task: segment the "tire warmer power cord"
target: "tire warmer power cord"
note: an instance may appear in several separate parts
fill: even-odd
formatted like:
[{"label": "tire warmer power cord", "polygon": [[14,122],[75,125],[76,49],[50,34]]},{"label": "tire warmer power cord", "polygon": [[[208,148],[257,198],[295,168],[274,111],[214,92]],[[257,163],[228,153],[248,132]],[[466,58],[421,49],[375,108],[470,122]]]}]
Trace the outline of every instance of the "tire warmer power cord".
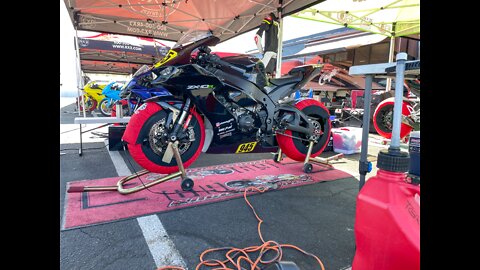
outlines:
[{"label": "tire warmer power cord", "polygon": [[[210,267],[217,267],[212,270],[242,270],[247,268],[242,267],[241,263],[245,262],[249,264],[251,270],[262,269],[259,264],[266,265],[280,261],[281,261],[283,253],[283,248],[289,248],[294,249],[306,255],[313,257],[318,263],[321,269],[325,270],[323,263],[316,255],[309,253],[294,245],[288,244],[280,244],[272,240],[265,241],[261,232],[261,225],[264,221],[258,215],[254,208],[247,198],[247,191],[256,191],[262,193],[268,190],[268,187],[248,187],[244,192],[244,198],[247,204],[252,210],[258,222],[257,229],[259,237],[263,244],[258,246],[252,246],[244,248],[226,247],[208,249],[200,254],[200,262],[195,269],[198,270],[203,266]],[[210,259],[205,259],[206,254],[219,251],[226,251],[225,256],[226,260]],[[156,270],[185,270],[185,268],[176,266],[163,266]],[[271,254],[272,252],[276,254],[271,260],[263,260],[263,258],[267,253]],[[257,259],[252,259],[249,255],[249,253],[256,253],[259,252]],[[226,266],[230,264],[233,266]]]},{"label": "tire warmer power cord", "polygon": [[[259,246],[252,246],[244,248],[226,247],[207,249],[200,254],[200,262],[195,269],[198,270],[203,266],[210,267],[218,267],[211,270],[241,270],[246,269],[241,266],[242,261],[249,263],[252,270],[260,269],[259,264],[267,265],[276,262],[281,261],[283,253],[282,248],[292,248],[306,255],[313,257],[319,264],[322,270],[325,270],[323,263],[316,255],[309,253],[294,245],[288,244],[280,244],[272,240],[266,241],[263,238],[261,231],[261,225],[264,221],[258,215],[253,206],[247,198],[247,192],[251,190],[263,193],[270,188],[261,185],[259,188],[255,187],[247,187],[244,191],[244,198],[247,204],[252,210],[258,222],[257,229],[259,237],[263,244]],[[225,254],[226,259],[222,261],[215,259],[203,259],[206,254],[219,251],[227,251]],[[185,268],[177,266],[163,266],[156,269],[158,270],[185,270]],[[261,260],[265,254],[275,252],[276,256],[269,260]],[[134,171],[137,177],[149,192],[159,194],[159,192],[153,191],[146,187],[140,176]],[[257,259],[253,260],[247,253],[259,252]],[[127,160],[133,169],[133,166],[129,159]],[[229,262],[234,268],[228,267]]]}]

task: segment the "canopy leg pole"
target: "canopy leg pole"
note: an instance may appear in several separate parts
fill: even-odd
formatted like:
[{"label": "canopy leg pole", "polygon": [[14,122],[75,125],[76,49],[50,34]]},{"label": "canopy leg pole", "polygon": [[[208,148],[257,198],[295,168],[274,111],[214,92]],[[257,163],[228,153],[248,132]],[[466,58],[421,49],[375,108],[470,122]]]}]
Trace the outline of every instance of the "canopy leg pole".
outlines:
[{"label": "canopy leg pole", "polygon": [[282,59],[283,39],[283,0],[279,0],[278,14],[279,26],[278,40],[277,57],[275,73],[275,78],[280,78],[281,76]]},{"label": "canopy leg pole", "polygon": [[[390,41],[390,45],[389,54],[388,63],[392,63],[393,61],[394,52],[395,44],[395,36],[391,36]],[[390,91],[391,90],[392,78],[390,77],[388,77],[386,81],[386,91]]]},{"label": "canopy leg pole", "polygon": [[[82,96],[83,116],[86,117],[85,104],[85,99],[83,96],[83,88],[84,86],[83,82],[81,66],[79,50],[78,39],[78,32],[76,28],[75,29],[75,44],[74,42],[76,52],[77,66],[77,91],[79,94],[79,98]],[[78,107],[79,114],[80,116],[80,108],[79,109]],[[78,106],[80,107],[80,102],[79,102]]]}]

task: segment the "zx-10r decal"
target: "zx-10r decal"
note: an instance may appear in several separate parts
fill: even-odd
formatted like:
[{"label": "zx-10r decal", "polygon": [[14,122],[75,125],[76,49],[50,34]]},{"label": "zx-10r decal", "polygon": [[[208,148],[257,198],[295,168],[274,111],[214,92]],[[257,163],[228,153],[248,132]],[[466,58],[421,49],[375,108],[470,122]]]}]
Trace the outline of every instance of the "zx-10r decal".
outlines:
[{"label": "zx-10r decal", "polygon": [[214,85],[188,85],[187,88],[187,90],[201,89],[206,88],[214,88]]}]

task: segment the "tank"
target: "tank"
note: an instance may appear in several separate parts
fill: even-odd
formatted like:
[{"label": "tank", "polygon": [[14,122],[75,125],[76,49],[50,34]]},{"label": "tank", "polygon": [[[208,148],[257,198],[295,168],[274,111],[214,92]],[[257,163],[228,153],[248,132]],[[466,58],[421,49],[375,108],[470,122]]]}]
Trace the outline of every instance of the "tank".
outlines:
[{"label": "tank", "polygon": [[406,182],[407,172],[395,172],[379,169],[376,176],[370,178],[360,191],[357,198],[355,227],[356,251],[351,270],[413,270],[420,269],[420,185],[416,185]]}]

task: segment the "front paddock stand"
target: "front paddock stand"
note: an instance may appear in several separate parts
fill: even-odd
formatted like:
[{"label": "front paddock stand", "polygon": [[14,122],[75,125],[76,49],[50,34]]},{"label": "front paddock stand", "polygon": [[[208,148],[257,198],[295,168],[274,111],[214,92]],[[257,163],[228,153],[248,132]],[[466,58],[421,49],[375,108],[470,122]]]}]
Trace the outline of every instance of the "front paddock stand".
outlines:
[{"label": "front paddock stand", "polygon": [[161,183],[175,178],[181,176],[182,180],[181,186],[183,191],[187,191],[192,190],[194,184],[193,180],[187,177],[185,169],[182,162],[180,154],[178,150],[178,140],[173,143],[169,142],[169,147],[171,147],[176,161],[178,165],[179,171],[172,173],[162,177],[157,178],[149,183],[141,184],[137,186],[130,188],[124,188],[123,185],[129,181],[146,174],[150,172],[147,170],[142,170],[134,174],[124,177],[118,181],[116,186],[92,186],[74,187],[70,187],[67,191],[68,193],[81,192],[109,191],[117,191],[123,195],[134,193],[148,188]]},{"label": "front paddock stand", "polygon": [[312,162],[313,163],[327,165],[331,166],[330,161],[337,160],[341,158],[343,158],[344,154],[342,153],[326,158],[314,157],[312,159],[311,154],[314,143],[314,141],[309,141],[309,144],[307,154],[304,161],[303,172],[308,173],[312,172],[313,168]]}]

